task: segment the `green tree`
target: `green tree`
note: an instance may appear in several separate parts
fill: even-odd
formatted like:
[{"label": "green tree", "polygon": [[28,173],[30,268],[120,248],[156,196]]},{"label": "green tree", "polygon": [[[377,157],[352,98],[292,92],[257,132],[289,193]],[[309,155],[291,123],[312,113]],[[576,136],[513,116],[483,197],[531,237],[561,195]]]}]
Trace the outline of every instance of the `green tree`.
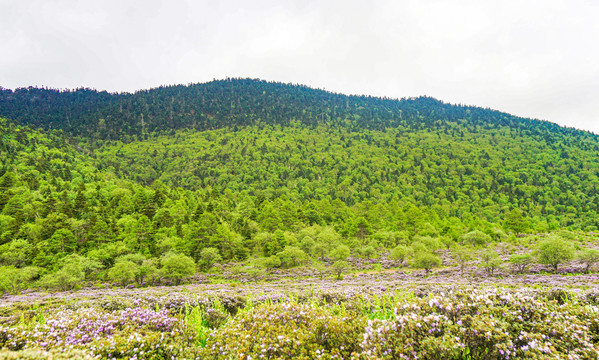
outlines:
[{"label": "green tree", "polygon": [[277,252],[277,256],[281,261],[282,266],[287,267],[294,267],[299,265],[305,261],[306,255],[304,251],[297,247],[293,246],[286,246],[284,250],[278,253]]},{"label": "green tree", "polygon": [[45,275],[41,280],[42,285],[46,287],[53,288],[57,288],[63,291],[71,290],[82,283],[85,279],[85,274],[82,268],[77,264],[73,262],[67,262],[57,271],[53,273]]},{"label": "green tree", "polygon": [[556,273],[559,265],[570,260],[574,257],[574,248],[571,242],[559,236],[553,235],[538,244],[537,256],[539,263],[551,266]]},{"label": "green tree", "polygon": [[16,175],[13,172],[9,171],[3,174],[0,178],[0,214],[4,207],[8,202],[11,196],[12,195],[10,191],[17,181]]},{"label": "green tree", "polygon": [[0,262],[7,265],[12,265],[18,268],[20,268],[31,262],[33,250],[33,246],[23,239],[16,239],[0,247]]},{"label": "green tree", "polygon": [[38,277],[41,269],[36,267],[31,266],[22,268],[16,268],[13,266],[0,266],[0,294],[6,292],[10,292],[14,293],[26,287],[27,284]]},{"label": "green tree", "polygon": [[440,266],[442,262],[440,257],[438,255],[428,252],[420,252],[415,255],[414,262],[414,267],[425,270],[426,274],[429,274],[434,267]]},{"label": "green tree", "polygon": [[342,260],[338,260],[331,265],[331,269],[333,273],[337,275],[337,279],[340,280],[342,279],[342,274],[350,268],[350,264],[346,261]]},{"label": "green tree", "polygon": [[210,247],[201,250],[198,262],[198,266],[202,271],[206,271],[212,267],[216,263],[217,263],[223,260],[219,253],[218,249]]},{"label": "green tree", "polygon": [[313,238],[310,236],[304,236],[300,242],[300,247],[305,253],[310,254],[315,243]]},{"label": "green tree", "polygon": [[338,260],[346,260],[350,255],[351,254],[350,249],[347,245],[340,244],[332,250],[330,254],[333,259]]},{"label": "green tree", "polygon": [[465,234],[461,237],[462,242],[465,244],[475,246],[483,246],[487,244],[492,241],[492,237],[478,230],[476,230]]},{"label": "green tree", "polygon": [[195,272],[195,263],[192,258],[182,254],[171,253],[167,253],[161,257],[160,262],[162,266],[161,270],[164,276],[174,281],[177,285],[181,283],[181,280],[194,274]]},{"label": "green tree", "polygon": [[77,242],[76,238],[70,230],[65,228],[57,229],[52,236],[48,241],[51,247],[52,251],[59,251],[63,253],[71,253],[75,251],[77,246]]},{"label": "green tree", "polygon": [[592,267],[596,264],[599,263],[599,250],[595,249],[589,249],[591,248],[587,249],[581,250],[578,256],[579,260],[585,264],[585,272],[589,272]]},{"label": "green tree", "polygon": [[412,253],[412,249],[404,245],[397,245],[396,247],[392,249],[388,257],[392,260],[398,261],[402,265],[408,258]]},{"label": "green tree", "polygon": [[532,264],[534,260],[531,254],[526,253],[524,254],[515,254],[511,255],[509,260],[516,272],[521,273],[525,271],[528,266]]},{"label": "green tree", "polygon": [[158,268],[158,259],[147,259],[139,266],[139,270],[136,277],[137,279],[138,285],[143,286],[146,280],[151,284],[155,284],[159,280],[162,273]]},{"label": "green tree", "polygon": [[364,244],[367,237],[369,235],[372,233],[372,227],[370,223],[363,217],[359,217],[352,221],[349,225],[349,232],[350,236],[353,236],[359,239]]},{"label": "green tree", "polygon": [[472,252],[469,248],[461,246],[455,246],[452,250],[452,252],[454,259],[458,265],[460,269],[460,274],[463,275],[465,267],[472,259]]},{"label": "green tree", "polygon": [[316,242],[312,247],[311,252],[314,256],[322,260],[326,255],[328,252],[328,246],[322,242]]},{"label": "green tree", "polygon": [[333,244],[337,243],[341,239],[341,235],[332,227],[325,227],[318,233],[317,238],[317,242],[324,244],[326,247],[326,251],[327,253],[331,251]]},{"label": "green tree", "polygon": [[256,258],[251,262],[255,265],[254,266],[262,268],[269,269],[275,268],[281,266],[281,262],[280,258],[275,255],[272,255],[268,257]]},{"label": "green tree", "polygon": [[124,287],[133,282],[135,279],[138,271],[139,265],[131,261],[127,260],[121,260],[115,262],[114,266],[110,269],[108,274],[110,279],[117,282]]},{"label": "green tree", "polygon": [[488,249],[482,252],[480,256],[481,261],[479,265],[489,276],[493,276],[496,270],[498,270],[501,265],[501,260],[498,253],[496,251]]},{"label": "green tree", "polygon": [[517,234],[522,233],[526,231],[528,227],[527,220],[522,210],[516,208],[507,213],[505,216],[504,224],[506,228],[512,231]]}]

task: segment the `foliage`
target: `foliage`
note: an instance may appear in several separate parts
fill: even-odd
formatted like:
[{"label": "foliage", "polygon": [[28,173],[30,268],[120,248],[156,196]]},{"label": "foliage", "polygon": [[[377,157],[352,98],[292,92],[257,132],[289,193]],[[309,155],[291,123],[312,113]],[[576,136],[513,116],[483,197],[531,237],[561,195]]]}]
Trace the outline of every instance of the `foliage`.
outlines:
[{"label": "foliage", "polygon": [[529,265],[531,265],[534,261],[534,259],[532,255],[528,253],[524,253],[526,254],[515,254],[511,255],[509,261],[513,266],[518,273],[523,273]]},{"label": "foliage", "polygon": [[599,250],[595,249],[585,249],[581,251],[580,251],[578,255],[579,260],[583,262],[585,265],[585,270],[587,273],[591,269],[593,265],[599,263]]},{"label": "foliage", "polygon": [[195,272],[195,263],[193,259],[183,254],[167,253],[161,257],[160,262],[162,266],[161,270],[163,275],[168,278],[169,278],[177,284],[181,283],[181,280],[194,274]]},{"label": "foliage", "polygon": [[16,268],[13,266],[0,266],[0,294],[7,292],[13,293],[25,288],[30,281],[38,278],[41,271],[41,269],[33,266],[22,268]]},{"label": "foliage", "polygon": [[455,246],[452,250],[452,254],[455,260],[459,266],[460,268],[460,272],[463,276],[465,266],[469,263],[468,262],[472,260],[473,256],[472,250],[469,248],[461,246]]},{"label": "foliage", "polygon": [[1,246],[0,247],[0,262],[7,265],[11,265],[15,266],[19,268],[30,262],[33,252],[33,246],[24,239],[15,239]]},{"label": "foliage", "polygon": [[389,258],[393,260],[397,261],[400,263],[402,263],[407,260],[407,259],[411,254],[412,253],[411,248],[408,247],[404,245],[398,245],[392,249],[389,255]]},{"label": "foliage", "polygon": [[439,294],[417,300],[413,299],[398,301],[390,318],[372,320],[366,328],[360,347],[359,359],[389,359],[412,358],[435,359],[559,359],[569,357],[593,358],[599,355],[593,332],[587,331],[589,323],[582,306],[575,304],[561,305],[553,301],[532,298],[524,294],[511,294],[500,291],[473,291],[468,294],[447,295]]},{"label": "foliage", "polygon": [[281,259],[277,256],[273,255],[269,257],[258,258],[252,261],[253,264],[258,267],[263,268],[270,269],[275,268],[281,266]]},{"label": "foliage", "polygon": [[219,253],[218,249],[212,247],[208,247],[201,250],[199,258],[198,265],[201,270],[205,271],[212,267],[216,263],[217,263],[223,260]]},{"label": "foliage", "polygon": [[207,341],[207,346],[202,354],[204,359],[241,358],[258,358],[262,355],[266,358],[284,358],[313,359],[322,357],[331,358],[349,358],[356,349],[364,324],[364,319],[355,313],[337,314],[329,309],[300,304],[288,303],[267,305],[246,312],[235,318],[223,328],[210,335]]},{"label": "foliage", "polygon": [[341,244],[331,251],[330,255],[333,259],[338,260],[346,260],[350,255],[350,248],[346,245]]},{"label": "foliage", "polygon": [[478,230],[476,230],[465,234],[461,237],[463,243],[467,245],[478,246],[483,246],[492,241],[491,236],[488,235]]},{"label": "foliage", "polygon": [[570,241],[560,236],[554,235],[538,243],[538,253],[537,255],[539,263],[551,266],[555,272],[557,270],[559,265],[566,261],[571,260],[574,256],[574,247]]},{"label": "foliage", "polygon": [[61,260],[62,265],[57,272],[45,275],[40,281],[42,285],[48,288],[56,288],[63,291],[72,289],[81,284],[84,280],[92,278],[92,277],[95,272],[103,267],[98,261],[75,254],[71,254]]},{"label": "foliage", "polygon": [[306,259],[306,255],[303,250],[297,247],[293,246],[286,246],[284,250],[280,252],[275,255],[281,260],[280,262],[283,267],[294,267],[302,264]]},{"label": "foliage", "polygon": [[499,254],[494,250],[488,249],[481,252],[480,255],[480,259],[481,261],[479,265],[489,276],[493,276],[496,271],[498,270],[502,263],[501,259],[499,258]]},{"label": "foliage", "polygon": [[440,257],[434,253],[426,252],[420,252],[415,255],[414,259],[413,266],[420,269],[424,269],[427,274],[435,267],[440,266],[442,262]]},{"label": "foliage", "polygon": [[337,279],[340,280],[342,279],[342,274],[349,269],[350,269],[350,265],[347,261],[343,260],[337,260],[332,264],[331,269],[332,272],[337,275]]},{"label": "foliage", "polygon": [[522,233],[527,230],[528,226],[527,220],[522,210],[517,208],[512,210],[506,214],[504,223],[506,228],[513,231],[517,234]]},{"label": "foliage", "polygon": [[[506,230],[518,235],[528,231],[547,232],[563,228],[592,231],[599,227],[598,204],[599,164],[594,160],[599,146],[599,136],[539,121],[523,119],[487,109],[450,105],[428,98],[394,100],[333,94],[300,86],[245,79],[231,79],[204,84],[166,87],[130,94],[110,94],[87,89],[68,91],[33,88],[12,90],[0,88],[0,113],[14,120],[0,119],[0,265],[21,269],[30,266],[41,268],[42,286],[66,290],[97,279],[117,278],[117,258],[130,254],[141,254],[146,260],[135,262],[137,284],[154,283],[159,277],[160,259],[171,251],[192,258],[204,271],[212,261],[227,262],[284,254],[287,246],[300,248],[308,259],[340,258],[334,251],[340,246],[348,246],[352,255],[373,258],[400,245],[411,246],[415,254],[452,248],[456,240],[480,244],[493,240],[504,241]],[[63,262],[72,254],[102,264],[81,270],[78,265]],[[204,262],[202,251],[215,248],[221,258]],[[121,270],[122,282],[129,284],[134,281]],[[14,291],[31,285],[31,281],[10,288]],[[293,257],[282,266],[294,266]]]},{"label": "foliage", "polygon": [[376,294],[348,289],[316,292],[312,289],[298,297],[288,292],[273,294],[269,297],[250,295],[241,303],[223,293],[215,298],[186,292],[165,294],[158,297],[152,292],[115,297],[47,304],[43,306],[21,303],[3,308],[3,322],[0,326],[0,359],[26,359],[49,358],[59,359],[112,358],[162,359],[169,358],[206,359],[290,358],[299,359],[470,359],[558,359],[569,358],[594,359],[599,356],[599,323],[596,316],[597,290],[583,291],[552,290],[529,288],[512,288],[450,285],[426,287],[421,284],[414,288]]},{"label": "foliage", "polygon": [[136,277],[137,269],[140,266],[129,260],[122,260],[115,263],[115,264],[110,270],[108,274],[111,280],[119,282],[123,287],[134,281]]},{"label": "foliage", "polygon": [[94,358],[88,352],[81,350],[75,350],[71,349],[66,351],[62,350],[47,351],[39,349],[24,349],[17,351],[4,351],[0,352],[0,360],[37,360],[42,359],[65,360],[90,360]]}]

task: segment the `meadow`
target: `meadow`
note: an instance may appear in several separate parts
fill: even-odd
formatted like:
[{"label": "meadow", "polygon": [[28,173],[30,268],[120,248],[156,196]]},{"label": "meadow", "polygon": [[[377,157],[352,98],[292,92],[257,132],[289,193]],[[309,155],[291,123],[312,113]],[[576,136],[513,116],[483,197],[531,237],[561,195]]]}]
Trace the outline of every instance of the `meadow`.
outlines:
[{"label": "meadow", "polygon": [[98,284],[77,290],[49,293],[39,289],[3,296],[0,309],[0,359],[113,359],[386,359],[596,359],[599,355],[599,274],[584,272],[581,262],[565,263],[557,274],[541,266],[532,266],[524,273],[519,273],[505,263],[491,276],[478,261],[463,269],[446,254],[443,266],[428,273],[420,269],[390,266],[395,263],[381,259],[374,261],[355,260],[353,268],[339,279],[331,271],[320,275],[307,267],[284,270],[274,269],[257,277],[244,274],[242,265],[230,265],[219,269],[218,273],[197,275],[185,285],[126,288]]}]

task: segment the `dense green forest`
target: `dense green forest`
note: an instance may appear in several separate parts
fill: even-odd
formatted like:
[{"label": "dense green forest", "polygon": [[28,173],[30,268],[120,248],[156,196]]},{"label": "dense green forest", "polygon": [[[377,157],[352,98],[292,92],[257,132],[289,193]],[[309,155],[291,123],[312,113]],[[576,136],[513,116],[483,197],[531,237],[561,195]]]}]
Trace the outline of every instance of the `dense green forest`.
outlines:
[{"label": "dense green forest", "polygon": [[146,269],[146,274],[167,266],[169,256],[184,255],[205,268],[215,260],[266,259],[287,250],[300,250],[304,256],[325,259],[341,246],[348,246],[353,256],[373,256],[426,237],[449,246],[476,229],[495,239],[524,232],[546,232],[564,228],[594,231],[599,227],[599,137],[590,133],[562,127],[548,122],[519,118],[493,110],[445,104],[430,97],[398,100],[339,95],[294,85],[235,79],[194,85],[164,87],[132,94],[112,94],[86,89],[67,91],[33,88],[0,91],[0,125],[0,263],[9,269],[31,269],[31,278],[67,271],[75,263],[85,279],[108,275],[119,263]]}]

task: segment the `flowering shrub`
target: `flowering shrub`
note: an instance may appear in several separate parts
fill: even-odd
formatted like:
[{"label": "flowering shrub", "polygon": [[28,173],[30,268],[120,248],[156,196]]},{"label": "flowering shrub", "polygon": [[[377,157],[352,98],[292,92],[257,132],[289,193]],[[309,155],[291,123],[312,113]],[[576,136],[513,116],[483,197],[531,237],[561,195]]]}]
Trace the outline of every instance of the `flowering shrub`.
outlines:
[{"label": "flowering shrub", "polygon": [[389,319],[376,319],[369,322],[365,329],[358,359],[461,359],[465,358],[480,359],[495,359],[530,358],[547,359],[576,358],[587,359],[599,357],[599,349],[597,345],[597,307],[572,303],[560,304],[556,301],[534,298],[524,294],[488,290],[469,293],[459,293],[435,295],[425,298],[398,303],[393,317]]},{"label": "flowering shrub", "polygon": [[206,349],[201,355],[206,359],[226,359],[230,358],[241,359],[273,358],[316,359],[348,359],[355,349],[364,325],[363,318],[353,313],[337,314],[326,308],[294,303],[277,304],[261,306],[239,315],[224,327],[209,336]]},{"label": "flowering shrub", "polygon": [[94,358],[91,355],[81,350],[55,351],[48,351],[37,349],[26,349],[28,350],[14,351],[4,351],[0,352],[0,360],[37,360],[42,359],[65,360],[90,360]]},{"label": "flowering shrub", "polygon": [[555,287],[535,288],[499,289],[492,287],[480,288],[464,285],[418,285],[399,291],[392,291],[381,285],[370,284],[365,287],[342,287],[324,290],[309,288],[303,292],[275,291],[243,296],[230,292],[205,294],[183,293],[142,293],[134,297],[113,297],[82,300],[62,305],[51,303],[43,306],[20,303],[0,305],[0,359],[20,359],[49,358],[59,359],[92,358],[165,359],[289,359],[483,359],[599,359],[599,289],[564,289]]},{"label": "flowering shrub", "polygon": [[[85,349],[91,354],[109,357],[137,356],[141,353],[158,353],[165,355],[173,356],[178,354],[177,348],[173,351],[172,341],[181,341],[175,335],[185,334],[185,329],[179,326],[177,319],[169,315],[168,310],[155,311],[144,308],[130,308],[118,311],[106,312],[98,308],[80,308],[75,310],[67,309],[47,314],[28,324],[21,324],[11,327],[0,327],[0,348],[16,351],[31,348],[35,348],[53,351],[58,351],[76,348]],[[186,335],[188,339],[192,335]]]}]

